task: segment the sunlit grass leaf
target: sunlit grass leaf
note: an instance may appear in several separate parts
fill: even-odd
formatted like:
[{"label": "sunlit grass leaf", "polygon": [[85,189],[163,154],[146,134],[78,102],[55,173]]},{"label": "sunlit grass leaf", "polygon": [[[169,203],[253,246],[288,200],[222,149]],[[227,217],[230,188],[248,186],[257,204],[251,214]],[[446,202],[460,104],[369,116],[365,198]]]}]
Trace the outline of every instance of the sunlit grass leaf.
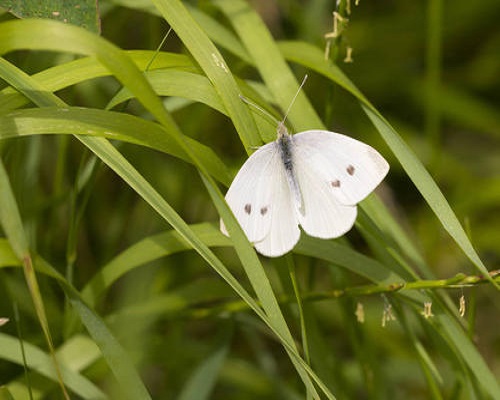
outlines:
[{"label": "sunlit grass leaf", "polygon": [[347,90],[359,100],[363,109],[396,156],[408,175],[427,202],[443,226],[481,273],[487,274],[487,269],[484,265],[446,199],[437,185],[415,154],[373,106],[337,67],[324,61],[322,51],[308,44],[300,43],[295,46],[292,42],[281,47],[286,57],[302,64],[324,75]]},{"label": "sunlit grass leaf", "polygon": [[[50,92],[55,92],[79,83],[106,76],[110,76],[113,73],[94,57],[84,57],[45,69],[31,76],[37,82]],[[197,71],[198,69],[187,56],[181,54],[140,50],[130,50],[125,52],[139,69],[144,70],[147,66],[149,71],[160,69],[170,69],[192,71]],[[29,103],[29,99],[11,87],[8,87],[0,91],[0,111],[9,111],[20,107]]]},{"label": "sunlit grass leaf", "polygon": [[[272,289],[266,275],[255,254],[251,249],[247,241],[242,243],[247,256],[242,258],[245,266],[252,259],[254,267],[247,268],[247,273],[264,307],[267,311],[268,316],[264,315],[259,307],[239,283],[201,241],[194,235],[187,225],[131,165],[123,159],[116,149],[107,142],[99,138],[82,137],[78,138],[101,158],[106,164],[112,168],[135,190],[148,201],[150,205],[173,225],[176,229],[200,254],[237,292],[249,305],[274,331],[281,340],[290,354],[305,382],[310,382],[303,368],[314,378],[315,374],[303,361],[297,353],[290,333],[281,313]],[[90,42],[86,47],[86,51],[90,52],[94,51],[102,57],[104,64],[114,71],[127,84],[128,79],[132,80],[129,86],[143,93],[139,96],[165,126],[177,132],[175,125],[163,108],[159,109],[156,97],[149,86],[128,59],[124,58],[117,49],[94,38],[88,36],[81,30],[70,28],[68,34]],[[10,83],[22,90],[24,94],[40,106],[56,105],[66,107],[63,102],[20,71],[4,61],[3,66],[3,74]],[[206,182],[212,197],[223,210],[228,213],[227,205],[223,201],[213,182]],[[120,69],[115,71],[115,64],[116,60],[112,60],[106,50],[117,54],[129,67],[129,75]],[[238,236],[245,238],[243,233],[237,225],[233,215],[227,216],[234,221],[228,225],[230,232],[234,229]],[[180,137],[178,141],[186,152],[188,148]],[[65,50],[69,43],[64,43],[59,50]],[[67,30],[63,26],[57,25],[60,31]],[[41,28],[38,20],[35,28]],[[312,391],[316,390],[309,384]],[[48,47],[53,48],[52,42]],[[19,26],[14,25],[14,30]]]},{"label": "sunlit grass leaf", "polygon": [[[85,399],[106,399],[107,397],[100,389],[87,378],[67,366],[62,362],[60,366],[64,381],[67,386],[72,392]],[[51,356],[32,344],[24,342],[24,347],[26,354],[27,368],[36,372],[56,382],[58,378],[54,370]],[[23,365],[23,360],[19,343],[19,338],[13,337],[0,333],[0,357],[5,360],[16,363],[21,366]]]},{"label": "sunlit grass leaf", "polygon": [[[114,283],[121,277],[132,270],[145,264],[167,256],[192,249],[190,244],[185,240],[175,231],[169,231],[149,237],[147,237],[129,247],[121,253],[116,255],[112,260],[100,269],[81,291],[83,299],[92,304],[103,294],[109,290],[110,286]],[[194,233],[209,247],[226,246],[230,244],[230,240],[225,236],[221,234],[219,229],[211,224],[204,223],[190,226]]]},{"label": "sunlit grass leaf", "polygon": [[[160,125],[150,121],[127,114],[95,109],[56,107],[45,107],[37,109],[24,109],[0,115],[0,138],[10,138],[28,135],[53,134],[68,134],[104,137],[111,140],[119,140],[144,146],[178,157],[188,162],[192,162],[192,160],[173,138],[170,132]],[[230,182],[230,177],[225,166],[210,148],[188,137],[184,137],[186,144],[201,163],[203,163],[212,176],[226,184]]]},{"label": "sunlit grass leaf", "polygon": [[[162,96],[171,96],[187,98],[207,105],[221,113],[227,114],[225,108],[210,82],[205,76],[198,74],[182,71],[170,70],[159,70],[146,72],[145,75],[148,80],[157,93]],[[108,104],[108,108],[113,108],[118,104],[132,98],[132,94],[125,89],[118,93]]]},{"label": "sunlit grass leaf", "polygon": [[[175,0],[152,2],[120,0],[109,6],[109,28],[115,13],[130,13],[117,5],[142,9],[161,18],[135,14],[134,20],[148,21],[148,48],[155,48],[166,21],[175,29],[164,47],[177,49],[181,40],[183,54],[142,51],[123,51],[107,41],[76,28],[47,21],[10,21],[0,28],[0,53],[15,52],[0,61],[0,76],[10,86],[0,91],[0,144],[24,219],[6,223],[9,242],[0,238],[0,272],[11,295],[28,305],[28,292],[18,271],[22,261],[11,248],[26,248],[13,232],[22,232],[55,267],[33,254],[52,324],[61,330],[59,354],[79,338],[76,320],[79,316],[90,335],[80,343],[89,353],[81,354],[76,344],[60,361],[75,372],[88,367],[89,381],[101,380],[108,393],[115,384],[139,398],[156,397],[159,387],[150,383],[152,362],[161,369],[175,362],[176,392],[204,387],[206,395],[212,390],[222,364],[221,389],[234,385],[244,397],[245,391],[263,397],[278,393],[284,398],[316,397],[316,390],[331,398],[415,396],[415,392],[431,398],[500,398],[494,358],[474,344],[473,336],[485,343],[486,332],[476,330],[474,293],[483,294],[478,288],[461,287],[467,299],[468,322],[460,317],[453,279],[434,280],[468,267],[466,257],[481,262],[448,203],[455,205],[460,218],[472,216],[470,234],[485,259],[494,261],[496,188],[489,174],[498,162],[493,153],[479,150],[441,144],[439,183],[451,194],[446,200],[416,154],[435,151],[418,126],[419,111],[412,85],[415,75],[405,81],[391,73],[403,71],[409,64],[391,62],[379,69],[363,55],[375,50],[385,62],[388,49],[398,62],[405,53],[420,70],[420,45],[412,35],[390,36],[410,21],[409,17],[367,14],[358,6],[349,17],[349,38],[355,45],[355,64],[335,65],[325,60],[323,49],[304,42],[276,42],[270,33],[314,38],[321,47],[324,23],[331,23],[330,5],[314,1],[305,14],[276,5],[277,19],[262,19],[247,1],[219,0],[194,6]],[[224,202],[218,183],[227,186],[231,178],[224,164],[234,149],[238,157],[275,137],[275,127],[239,99],[240,92],[277,116],[287,108],[303,74],[316,71],[290,114],[292,131],[324,127],[309,101],[328,115],[332,98],[341,124],[345,117],[362,129],[372,130],[363,111],[392,149],[390,210],[384,205],[389,188],[361,202],[356,227],[345,239],[320,240],[304,236],[295,250],[296,256],[262,261],[263,266]],[[490,83],[498,60],[492,41],[479,41],[463,67],[446,69],[448,86],[439,85],[432,102],[415,88],[423,110],[442,117],[443,128],[462,124],[493,143],[498,125],[488,99],[473,88],[492,94]],[[204,360],[207,340],[199,337],[199,329],[222,329],[220,315],[230,315],[237,329],[230,355],[223,361],[218,352]],[[477,7],[460,0],[451,13],[472,28],[479,23],[484,34],[488,32],[487,12],[494,0]],[[189,163],[186,173],[154,167],[141,175],[151,150],[179,158],[174,163]],[[190,180],[193,167],[200,172],[204,186],[170,187],[171,181]],[[36,398],[55,388],[53,382],[34,373],[38,379],[32,386]],[[448,46],[465,32],[454,26],[452,35],[446,30],[430,39]],[[379,315],[387,303],[393,305],[397,319],[381,330]],[[403,204],[405,196],[414,190],[404,173],[413,180],[426,203]],[[26,386],[20,373],[9,382],[10,395],[25,394]],[[290,299],[314,299],[316,289],[329,300],[297,308]],[[397,129],[356,89],[358,85],[391,116]],[[60,294],[52,281],[59,282],[72,305],[60,312]],[[221,235],[213,205],[230,228],[231,238]],[[356,300],[365,304],[367,321],[363,324],[355,318]],[[103,195],[109,183],[126,186],[126,194]],[[338,102],[347,95],[336,86],[344,87],[361,106],[342,113],[356,101]],[[123,112],[77,108],[77,104],[100,104]],[[423,277],[448,290],[418,289]],[[29,77],[18,60],[29,54],[29,70],[41,71]],[[113,174],[87,173],[111,168],[124,182],[112,182]],[[401,95],[402,103],[387,109],[388,96]],[[426,210],[428,204],[450,235],[435,228],[436,218]],[[422,317],[423,303],[432,302],[433,317]],[[385,300],[367,294],[370,289],[387,291]],[[399,107],[416,113],[403,123]],[[57,149],[56,166],[43,148]],[[141,352],[136,366],[130,361],[129,350]],[[67,218],[71,223],[64,261],[64,244]],[[182,361],[169,351],[177,339]],[[205,105],[232,119],[234,129],[221,118]],[[160,194],[165,191],[177,201],[173,207]],[[95,211],[107,210],[105,227]],[[289,357],[306,386],[307,395],[290,363]],[[377,31],[378,46],[365,33]],[[250,348],[254,357],[237,364]],[[295,294],[291,283],[298,278],[301,289]],[[486,235],[494,254],[484,252]],[[169,158],[154,153],[154,158],[171,164]],[[196,132],[199,142],[186,137],[185,133]],[[161,192],[144,177],[160,182]],[[315,82],[327,83],[315,93]],[[72,133],[87,149],[68,137]],[[207,211],[195,211],[208,201]],[[465,131],[458,138],[471,142]],[[289,23],[282,32],[276,23]],[[242,146],[230,136],[238,133]],[[197,351],[193,338],[205,349]],[[315,14],[315,26],[306,20]],[[437,57],[429,63],[440,68]],[[455,133],[443,130],[448,140]],[[478,318],[478,328],[488,326]],[[124,332],[131,320],[137,324]],[[120,30],[118,41],[128,35]],[[113,382],[108,366],[118,382]]]},{"label": "sunlit grass leaf", "polygon": [[42,18],[51,19],[80,26],[96,33],[100,32],[100,20],[97,3],[93,0],[46,0],[42,2],[35,0],[11,1],[13,0],[0,0],[0,7],[7,10],[16,16],[22,18]]},{"label": "sunlit grass leaf", "polygon": [[[164,2],[155,0],[155,5],[167,20],[214,85],[245,146],[245,147],[257,144],[257,131],[248,111],[239,99],[239,92],[236,83],[218,50],[194,21],[187,11],[179,1]],[[312,393],[317,393],[309,377],[304,369],[304,365],[297,352],[289,327],[284,319],[266,274],[255,253],[250,247],[248,242],[220,194],[212,184],[208,181],[208,177],[204,176],[204,182],[231,236],[235,241],[235,246],[246,273],[266,313],[290,355],[291,359],[308,390]],[[333,397],[321,383],[315,380],[329,397]]]},{"label": "sunlit grass leaf", "polygon": [[[233,1],[223,0],[218,0],[214,2],[228,18],[261,75],[264,82],[269,89],[275,100],[282,110],[287,110],[298,89],[298,84],[294,75],[280,53],[279,48],[262,20],[255,11],[246,2],[238,0]],[[296,131],[300,131],[315,128],[321,128],[323,124],[303,92],[300,92],[297,97],[288,117]]]},{"label": "sunlit grass leaf", "polygon": [[4,386],[0,386],[0,400],[15,400],[14,398],[9,391],[7,387]]},{"label": "sunlit grass leaf", "polygon": [[[131,399],[151,399],[136,370],[128,356],[101,319],[91,308],[82,301],[78,292],[53,268],[41,258],[36,258],[35,263],[38,272],[46,274],[56,279],[65,291],[82,322],[87,328],[91,336],[99,346],[125,394]],[[66,366],[62,365],[60,367],[64,382],[69,388],[77,393],[88,392],[90,382],[82,381],[72,370],[66,371]],[[41,357],[47,358],[46,354],[32,352],[35,357],[34,369],[41,368],[40,373],[51,377],[55,376],[54,370],[44,358],[42,363]],[[93,391],[90,396],[83,398],[108,398],[100,392]],[[22,363],[20,351],[17,345],[4,348],[17,351],[18,362]],[[7,264],[9,260],[1,260],[0,265]],[[22,266],[18,261],[9,266]],[[15,356],[7,354],[1,355],[7,358]]]},{"label": "sunlit grass leaf", "polygon": [[40,324],[48,347],[52,358],[52,363],[62,392],[65,398],[68,397],[61,373],[61,368],[58,361],[55,356],[55,351],[46,310],[41,292],[39,286],[28,244],[28,242],[19,210],[3,161],[0,158],[0,223],[17,257],[22,263],[23,270],[26,282],[31,296],[38,320]]}]

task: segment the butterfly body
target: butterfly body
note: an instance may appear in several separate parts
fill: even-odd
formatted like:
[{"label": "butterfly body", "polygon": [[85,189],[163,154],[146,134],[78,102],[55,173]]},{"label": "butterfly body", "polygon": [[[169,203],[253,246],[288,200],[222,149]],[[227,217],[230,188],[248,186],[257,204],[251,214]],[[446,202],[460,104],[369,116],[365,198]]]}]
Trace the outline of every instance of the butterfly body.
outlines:
[{"label": "butterfly body", "polygon": [[[357,213],[356,204],[364,198],[378,185],[388,172],[389,166],[383,157],[371,147],[347,136],[332,132],[320,130],[310,130],[290,136],[281,122],[278,127],[278,139],[261,147],[249,157],[236,176],[226,195],[226,200],[248,238],[261,254],[272,257],[283,255],[292,249],[300,238],[300,227],[311,236],[327,239],[343,235],[353,226]],[[227,235],[225,227],[221,220],[221,231]]]},{"label": "butterfly body", "polygon": [[280,122],[278,129],[278,139],[271,144],[276,144],[276,148],[275,151],[279,153],[284,166],[287,180],[290,190],[298,208],[302,210],[302,198],[295,173],[293,154],[294,154],[293,147],[294,145],[293,140],[293,136],[289,135],[284,125]]}]

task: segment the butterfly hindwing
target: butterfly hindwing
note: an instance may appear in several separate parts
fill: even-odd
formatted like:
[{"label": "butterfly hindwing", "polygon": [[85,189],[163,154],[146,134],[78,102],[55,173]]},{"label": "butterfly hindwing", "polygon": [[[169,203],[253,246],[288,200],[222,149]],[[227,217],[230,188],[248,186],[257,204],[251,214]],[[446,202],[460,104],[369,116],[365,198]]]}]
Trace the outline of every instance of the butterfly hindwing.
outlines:
[{"label": "butterfly hindwing", "polygon": [[325,183],[338,202],[345,205],[355,205],[363,199],[378,186],[389,170],[389,166],[385,159],[373,148],[361,142],[344,135],[328,131],[310,130],[293,135],[294,147],[300,155],[301,162],[314,172],[315,180]]}]

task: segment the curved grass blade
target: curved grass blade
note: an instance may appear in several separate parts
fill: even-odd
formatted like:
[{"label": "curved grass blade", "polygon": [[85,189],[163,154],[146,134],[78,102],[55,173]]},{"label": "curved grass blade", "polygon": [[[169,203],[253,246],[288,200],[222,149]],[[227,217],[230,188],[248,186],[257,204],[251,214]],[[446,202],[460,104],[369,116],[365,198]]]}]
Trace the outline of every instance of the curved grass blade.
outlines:
[{"label": "curved grass blade", "polygon": [[55,356],[55,351],[42,295],[41,295],[36,274],[33,267],[33,263],[22,221],[7,173],[2,160],[0,158],[0,222],[4,231],[10,242],[16,256],[22,263],[24,274],[35,309],[37,317],[41,327],[52,358],[52,360],[61,390],[65,398],[69,399],[61,372],[60,366]]},{"label": "curved grass blade", "polygon": [[[59,360],[62,375],[65,383],[70,390],[77,395],[85,399],[106,399],[107,397],[101,390],[88,379],[74,371]],[[32,344],[24,342],[24,346],[26,354],[27,367],[48,378],[57,382],[58,378],[54,371],[51,356]],[[0,333],[0,358],[20,365],[24,364],[19,345],[19,338]]]},{"label": "curved grass blade", "polygon": [[4,386],[0,386],[0,400],[15,400],[11,393],[9,392],[8,388]]},{"label": "curved grass blade", "polygon": [[[72,107],[45,107],[36,109],[23,109],[0,115],[0,139],[10,138],[27,135],[52,134],[72,134],[84,136],[96,136],[103,137],[113,140],[119,140],[148,147],[174,156],[188,162],[192,162],[191,158],[165,128],[155,123],[127,114],[110,111]],[[210,148],[186,136],[184,140],[198,160],[203,163],[211,175],[225,184],[229,183],[231,179],[223,163]],[[2,63],[0,61],[0,72]]]},{"label": "curved grass blade", "polygon": [[58,20],[65,23],[68,23],[86,28],[96,33],[100,33],[100,19],[98,5],[94,0],[83,0],[77,3],[67,2],[56,0],[49,0],[42,2],[29,0],[23,1],[1,0],[0,6],[19,18],[42,18]]},{"label": "curved grass blade", "polygon": [[[256,127],[248,111],[241,103],[236,83],[218,50],[194,21],[179,0],[167,1],[154,0],[154,4],[169,23],[212,82],[236,128],[246,148],[256,144]],[[298,355],[293,338],[279,307],[278,303],[268,279],[255,253],[216,187],[211,183],[209,177],[203,175],[202,177],[214,203],[224,221],[225,225],[234,241],[237,252],[253,287],[275,329],[280,333],[280,337],[305,385],[311,392],[316,393],[315,388],[306,373]]]},{"label": "curved grass blade", "polygon": [[194,371],[184,386],[182,391],[177,400],[186,400],[197,399],[202,400],[209,399],[214,387],[220,370],[227,356],[229,348],[229,341],[221,344],[217,350],[207,357]]},{"label": "curved grass blade", "polygon": [[[26,49],[65,52],[91,56],[95,57],[99,62],[112,72],[115,77],[135,95],[138,99],[162,125],[175,131],[176,127],[174,121],[166,112],[161,101],[155,94],[153,90],[136,66],[125,53],[109,42],[78,27],[47,20],[16,20],[2,23],[0,31],[0,54],[4,54],[12,51]],[[56,105],[52,102],[44,103],[44,94],[39,94],[35,93],[24,93],[39,106]],[[19,90],[24,90],[18,83],[15,87]]]},{"label": "curved grass blade", "polygon": [[[227,115],[225,108],[210,82],[204,75],[170,69],[164,70],[149,71],[145,72],[145,76],[158,95],[165,96],[174,96],[186,98],[198,102],[203,103],[220,112]],[[108,109],[133,97],[132,93],[125,89],[119,92],[108,104]]]},{"label": "curved grass blade", "polygon": [[[47,90],[51,92],[54,92],[88,80],[111,75],[111,71],[107,68],[94,57],[84,57],[63,64],[48,68],[31,76],[37,82]],[[141,50],[132,50],[124,52],[142,72],[149,64],[149,71],[160,69],[190,71],[195,71],[199,70],[187,56],[179,54],[163,52],[156,53],[156,52]],[[20,107],[29,103],[29,99],[11,87],[7,87],[0,91],[0,111],[9,111]],[[154,60],[150,66],[149,63],[154,56]]]},{"label": "curved grass blade", "polygon": [[[488,276],[488,271],[467,236],[464,230],[440,189],[415,154],[367,99],[343,73],[339,68],[330,63],[325,62],[322,51],[315,47],[305,43],[287,42],[280,45],[281,50],[286,58],[312,69],[335,82],[355,96],[360,101],[363,109],[398,159],[408,175],[436,215],[444,228],[455,241],[464,253],[480,272]],[[497,283],[491,282],[498,288]]]},{"label": "curved grass blade", "polygon": [[[106,292],[108,288],[122,276],[140,266],[149,262],[180,252],[189,250],[193,247],[179,235],[177,231],[173,230],[145,238],[131,246],[116,256],[99,270],[96,274],[85,286],[81,292],[83,298],[91,305],[95,303],[96,299]],[[230,239],[220,233],[220,230],[212,224],[203,223],[189,226],[193,231],[208,247],[227,246],[231,244]],[[2,248],[0,245],[0,252]]]},{"label": "curved grass blade", "polygon": [[[77,290],[72,286],[68,282],[61,274],[41,258],[37,256],[34,263],[38,272],[43,273],[55,279],[63,289],[70,300],[74,308],[79,315],[82,322],[86,327],[89,333],[98,345],[122,389],[125,397],[131,399],[137,399],[150,400],[151,398],[130,359],[125,351],[109,330],[105,324],[95,312],[82,300]],[[9,266],[22,266],[18,260]],[[0,260],[0,265],[5,264],[7,260]],[[66,375],[63,367],[63,376],[66,380]],[[4,248],[7,242],[3,242]],[[9,251],[4,251],[8,255]]]},{"label": "curved grass blade", "polygon": [[[440,210],[447,211],[441,221],[466,254],[481,272],[487,273],[486,269],[477,255],[456,217],[433,180],[429,176],[419,161],[407,147],[404,143],[398,143],[399,137],[391,130],[390,135],[383,131],[381,133],[401,162],[405,162],[408,174],[416,181],[425,177],[430,178],[423,187],[419,187],[427,201],[431,203],[437,216],[441,219]],[[279,68],[270,68],[267,64],[282,66],[276,52],[271,51],[272,47],[268,47],[265,61],[259,55],[260,48],[267,45],[269,35],[259,31],[263,24],[255,23],[255,16],[250,16],[247,22],[244,17],[253,12],[245,5],[238,1],[220,0],[215,3],[223,9],[244,43],[254,62],[266,81],[279,82],[284,85],[286,81],[286,71]],[[291,52],[285,53],[285,57],[314,70],[318,71],[347,89],[359,99],[365,110],[371,110],[376,113],[374,108],[339,69],[324,61],[323,54],[320,50],[308,45],[302,44],[293,49],[293,57],[289,56]],[[278,99],[280,94],[285,88],[277,88],[270,85],[274,96]],[[454,339],[452,331],[447,331],[445,335],[453,341]],[[484,362],[480,356],[474,359],[484,366]],[[304,118],[309,118],[310,116],[301,108],[301,114],[305,114]],[[293,79],[288,82],[290,86],[294,86]],[[489,378],[492,372],[487,371]],[[385,127],[389,125],[384,121]]]},{"label": "curved grass blade", "polygon": [[[235,243],[241,254],[245,266],[251,262],[258,268],[246,268],[253,285],[262,301],[263,307],[268,308],[266,316],[252,298],[222,264],[198,238],[194,236],[187,225],[163,200],[159,195],[144,179],[121,155],[116,149],[102,138],[80,137],[78,138],[113,169],[157,211],[173,225],[176,229],[198,252],[235,290],[273,331],[282,342],[293,362],[300,366],[298,370],[307,383],[309,380],[302,368],[311,376],[327,394],[328,390],[299,356],[290,335],[267,277],[247,239],[224,201],[221,193],[217,190],[214,182],[205,182],[209,191],[220,210],[227,215],[226,227],[240,239]],[[57,105],[65,108],[65,104],[51,93],[47,92],[26,75],[9,64],[4,62],[3,68],[7,73],[10,83],[21,91],[40,106],[50,106]],[[145,104],[149,104],[150,86],[134,83],[133,88],[145,88],[146,92],[143,96]],[[160,116],[164,124],[177,133],[175,125],[170,124],[170,118],[162,112]],[[135,74],[134,67],[129,66],[133,71],[132,75],[134,79],[144,80],[142,75]],[[100,49],[100,57],[109,56]],[[113,62],[108,62],[107,67],[114,68]],[[179,141],[186,151],[185,144],[180,137]],[[129,77],[119,74],[126,81]],[[56,23],[58,30],[63,28]],[[110,51],[117,51],[112,47]],[[308,385],[313,389],[312,384]]]},{"label": "curved grass blade", "polygon": [[[282,110],[286,110],[297,92],[298,84],[293,74],[280,53],[279,49],[261,18],[257,14],[244,0],[216,0],[215,3],[228,18],[262,77],[265,83]],[[303,92],[300,92],[297,97],[288,117],[297,131],[315,128],[321,128],[323,124]]]}]

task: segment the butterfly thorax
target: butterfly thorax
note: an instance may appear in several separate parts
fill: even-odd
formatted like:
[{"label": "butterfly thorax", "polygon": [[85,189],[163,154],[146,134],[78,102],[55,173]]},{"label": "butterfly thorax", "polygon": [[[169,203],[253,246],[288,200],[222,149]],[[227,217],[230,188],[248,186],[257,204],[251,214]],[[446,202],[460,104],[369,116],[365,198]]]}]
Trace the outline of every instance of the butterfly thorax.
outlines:
[{"label": "butterfly thorax", "polygon": [[293,145],[291,136],[288,133],[285,127],[285,133],[281,135],[278,130],[278,137],[277,142],[281,158],[285,167],[286,171],[293,171],[292,147]]}]

